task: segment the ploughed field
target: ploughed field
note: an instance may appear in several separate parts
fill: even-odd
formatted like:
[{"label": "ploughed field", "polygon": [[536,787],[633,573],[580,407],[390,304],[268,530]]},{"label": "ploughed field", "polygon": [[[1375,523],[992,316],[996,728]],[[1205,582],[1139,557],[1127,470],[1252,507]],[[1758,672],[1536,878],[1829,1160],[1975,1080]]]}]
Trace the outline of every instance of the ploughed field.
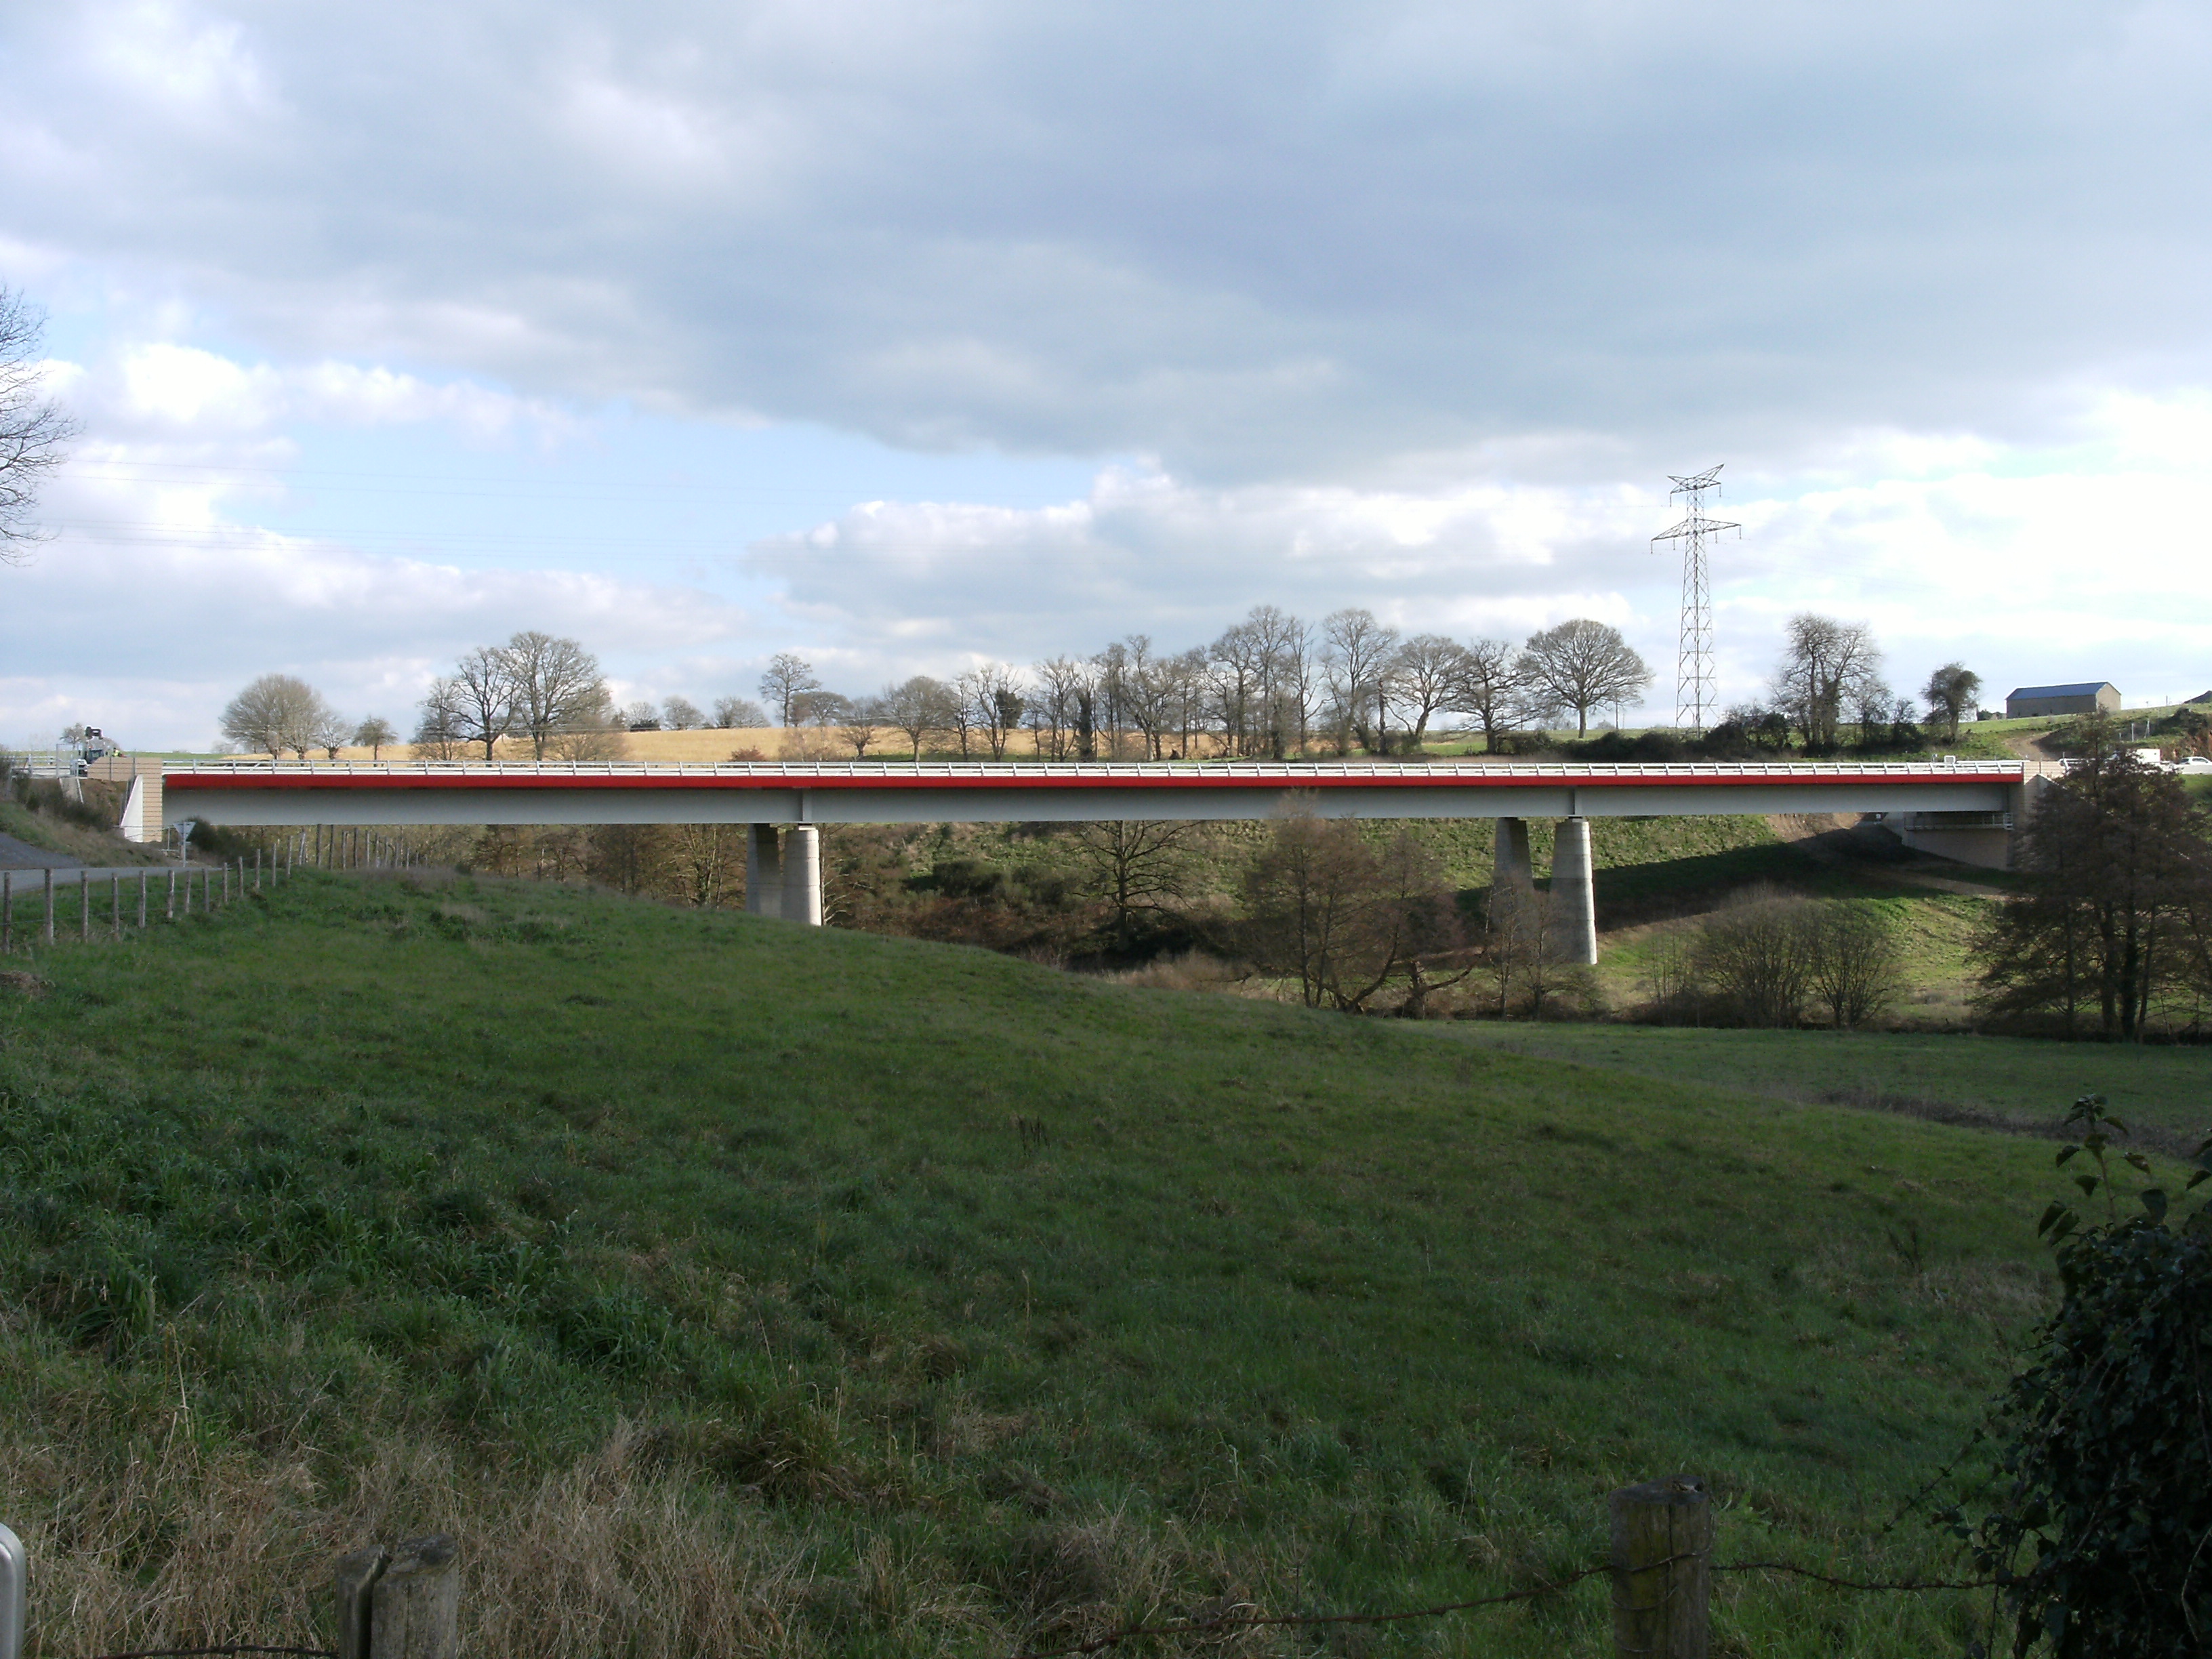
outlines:
[{"label": "ploughed field", "polygon": [[[1384,1611],[1532,1586],[1602,1559],[1607,1489],[1687,1470],[1722,1494],[1721,1554],[1881,1577],[1943,1568],[1942,1539],[1917,1516],[1882,1528],[1967,1437],[2051,1290],[2033,1227],[2054,1181],[2047,1141],[1722,1087],[1704,1062],[1611,1072],[1273,1004],[1098,983],[980,951],[658,907],[561,887],[306,875],[224,912],[122,944],[56,949],[0,1001],[0,1500],[35,1560],[32,1653],[328,1638],[327,1562],[363,1540],[447,1528],[464,1547],[467,1650],[503,1655],[981,1654],[1065,1646],[1130,1621],[1221,1612]],[[1852,1595],[1754,1573],[1719,1579],[1719,1653],[1917,1656],[1965,1651],[1981,1603],[1964,1595]],[[1240,1652],[1609,1653],[1603,1580],[1531,1603],[1395,1626],[1243,1634]]]}]

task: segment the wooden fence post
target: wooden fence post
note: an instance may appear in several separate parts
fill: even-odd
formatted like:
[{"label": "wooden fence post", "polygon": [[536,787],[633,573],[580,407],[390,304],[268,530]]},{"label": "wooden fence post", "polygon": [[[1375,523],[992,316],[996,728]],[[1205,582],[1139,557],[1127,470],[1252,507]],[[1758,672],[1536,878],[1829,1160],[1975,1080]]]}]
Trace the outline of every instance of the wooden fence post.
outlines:
[{"label": "wooden fence post", "polygon": [[142,868],[139,886],[137,926],[141,932],[146,931],[149,924],[149,895],[150,878],[150,872]]},{"label": "wooden fence post", "polygon": [[434,1534],[401,1543],[372,1589],[368,1659],[457,1659],[459,1583],[456,1547],[450,1535]]},{"label": "wooden fence post", "polygon": [[1609,1497],[1614,1644],[1618,1659],[1709,1659],[1711,1558],[1716,1523],[1704,1481],[1698,1477],[1679,1476],[1616,1490]]},{"label": "wooden fence post", "polygon": [[43,870],[45,912],[44,921],[44,942],[50,945],[55,941],[55,906],[53,874],[51,866]]},{"label": "wooden fence post", "polygon": [[111,873],[111,937],[117,939],[121,938],[123,929],[121,903],[120,873]]},{"label": "wooden fence post", "polygon": [[373,1546],[339,1558],[335,1572],[337,1632],[336,1650],[338,1659],[369,1659],[373,1589],[388,1565],[388,1554],[381,1547]]},{"label": "wooden fence post", "polygon": [[0,955],[12,954],[12,924],[13,908],[12,872],[0,872]]},{"label": "wooden fence post", "polygon": [[81,872],[79,883],[80,891],[80,943],[88,943],[91,936],[90,923],[89,874],[88,870]]}]

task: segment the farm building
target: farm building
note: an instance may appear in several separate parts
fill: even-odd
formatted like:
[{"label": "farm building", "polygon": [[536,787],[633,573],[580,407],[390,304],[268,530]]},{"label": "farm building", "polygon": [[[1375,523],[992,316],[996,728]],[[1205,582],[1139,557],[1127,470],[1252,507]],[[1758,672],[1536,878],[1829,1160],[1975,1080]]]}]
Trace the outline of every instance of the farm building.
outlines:
[{"label": "farm building", "polygon": [[2006,717],[2013,718],[2119,712],[2123,705],[2122,695],[2109,682],[2074,684],[2016,688],[2006,699]]}]

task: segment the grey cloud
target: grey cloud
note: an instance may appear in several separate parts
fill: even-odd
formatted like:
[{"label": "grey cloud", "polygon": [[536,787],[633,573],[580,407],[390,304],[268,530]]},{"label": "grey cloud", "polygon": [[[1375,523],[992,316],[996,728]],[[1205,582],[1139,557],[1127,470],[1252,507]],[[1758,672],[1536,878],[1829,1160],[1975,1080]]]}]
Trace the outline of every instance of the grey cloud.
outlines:
[{"label": "grey cloud", "polygon": [[2077,386],[2173,385],[2205,373],[2207,22],[2198,9],[2162,4],[1576,5],[975,4],[392,4],[348,12],[239,0],[172,11],[167,58],[117,52],[124,14],[68,7],[16,16],[1,39],[21,97],[0,129],[12,240],[122,270],[283,349],[458,365],[538,395],[824,421],[907,444],[1159,454],[1179,474],[1218,480],[1371,476],[1401,456],[1534,431],[1580,434],[1642,472],[1715,453],[1784,459],[1854,425],[2032,433],[2063,418]]}]

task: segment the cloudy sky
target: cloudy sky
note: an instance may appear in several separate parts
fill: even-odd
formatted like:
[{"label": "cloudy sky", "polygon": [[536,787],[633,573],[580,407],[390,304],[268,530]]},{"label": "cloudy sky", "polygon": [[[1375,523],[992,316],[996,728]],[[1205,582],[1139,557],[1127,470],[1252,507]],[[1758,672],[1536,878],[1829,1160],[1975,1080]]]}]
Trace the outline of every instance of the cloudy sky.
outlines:
[{"label": "cloudy sky", "polygon": [[2212,686],[2205,526],[2212,518],[2212,13],[2200,3],[1627,3],[1614,0],[890,3],[890,0],[380,0],[378,4],[83,3],[0,11],[0,276],[47,308],[52,384],[83,422],[33,564],[0,571],[0,742],[29,742],[82,719],[143,746],[209,744],[227,696],[260,672],[301,672],[349,711],[408,722],[424,681],[466,646],[538,626],[598,649],[625,697],[750,692],[768,653],[799,649],[838,687],[1095,647],[1133,630],[1180,648],[1266,602],[1310,615],[1362,605],[1409,629],[1513,636],[1577,614],[1617,622],[1662,670],[1654,712],[1671,715],[1677,569],[1648,539],[1673,520],[1665,477],[1726,463],[1724,514],[1744,526],[1715,567],[1724,696],[1755,693],[1790,613],[1809,607],[1874,623],[1900,688],[1958,656],[1992,684],[2109,677],[2137,702]]}]

